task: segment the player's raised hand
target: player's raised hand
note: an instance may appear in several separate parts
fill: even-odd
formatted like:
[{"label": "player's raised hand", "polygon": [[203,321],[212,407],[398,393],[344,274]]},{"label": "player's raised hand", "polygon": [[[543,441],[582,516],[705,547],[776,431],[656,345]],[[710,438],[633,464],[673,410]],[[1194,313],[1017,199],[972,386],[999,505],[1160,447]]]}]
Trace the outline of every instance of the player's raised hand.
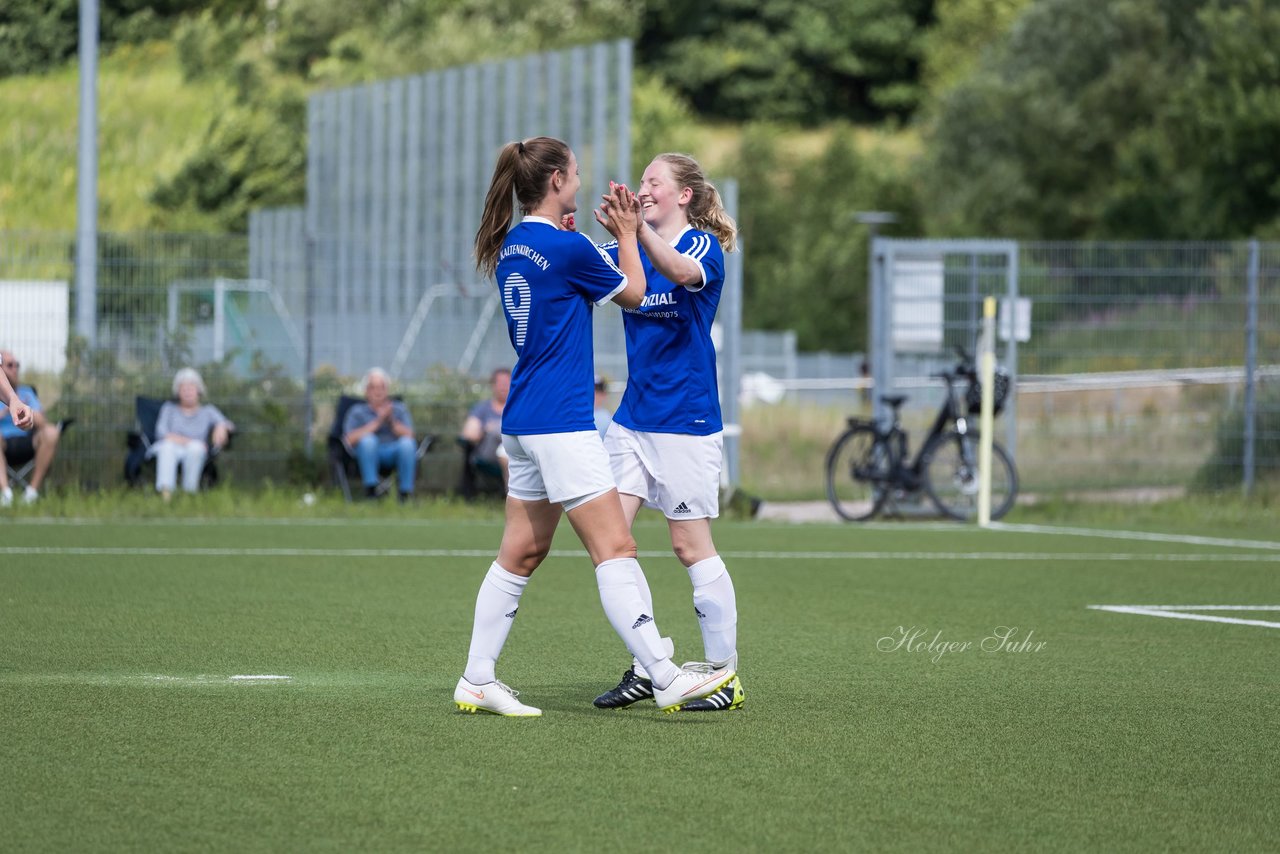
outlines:
[{"label": "player's raised hand", "polygon": [[626,234],[634,234],[638,229],[641,219],[638,198],[623,184],[610,183],[610,193],[603,196],[599,210],[592,210],[596,220],[616,237]]}]

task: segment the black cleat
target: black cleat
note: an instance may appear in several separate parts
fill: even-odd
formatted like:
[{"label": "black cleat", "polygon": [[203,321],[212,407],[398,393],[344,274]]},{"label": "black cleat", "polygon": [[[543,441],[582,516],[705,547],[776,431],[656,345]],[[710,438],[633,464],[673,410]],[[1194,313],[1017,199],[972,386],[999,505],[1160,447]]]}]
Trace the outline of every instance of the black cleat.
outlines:
[{"label": "black cleat", "polygon": [[683,712],[694,711],[726,711],[740,708],[745,700],[745,695],[740,680],[736,677],[709,696],[686,703],[679,710]]},{"label": "black cleat", "polygon": [[600,695],[593,701],[596,708],[617,709],[625,708],[646,699],[652,699],[654,695],[653,685],[650,679],[638,676],[633,665],[624,673],[620,682],[615,688]]}]

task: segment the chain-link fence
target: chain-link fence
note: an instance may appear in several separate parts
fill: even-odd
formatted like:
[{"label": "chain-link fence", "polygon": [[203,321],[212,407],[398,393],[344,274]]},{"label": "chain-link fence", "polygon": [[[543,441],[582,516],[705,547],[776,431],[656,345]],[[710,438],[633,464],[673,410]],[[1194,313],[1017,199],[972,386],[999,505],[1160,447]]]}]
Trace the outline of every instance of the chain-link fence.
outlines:
[{"label": "chain-link fence", "polygon": [[1045,243],[1001,241],[914,241],[876,240],[874,288],[880,305],[872,312],[873,371],[878,388],[912,393],[916,421],[922,424],[941,387],[927,375],[955,362],[955,346],[973,350],[980,326],[980,302],[987,294],[1000,297],[1001,360],[1016,378],[1015,393],[996,437],[1015,453],[1025,492],[1050,495],[1071,491],[1251,487],[1261,478],[1280,478],[1280,243]]},{"label": "chain-link fence", "polygon": [[[219,462],[223,473],[244,486],[272,481],[325,481],[326,441],[339,395],[357,394],[360,375],[375,364],[391,371],[420,432],[439,437],[419,480],[424,491],[447,491],[457,486],[462,458],[454,438],[471,404],[488,396],[487,377],[495,367],[511,367],[514,358],[493,284],[473,282],[465,289],[436,284],[398,311],[372,310],[366,294],[356,294],[344,311],[323,308],[328,289],[325,263],[337,254],[322,241],[304,241],[296,254],[276,253],[273,267],[252,270],[249,237],[100,234],[93,347],[72,329],[76,311],[74,235],[0,231],[0,343],[21,365],[18,382],[34,386],[51,420],[76,419],[61,439],[50,484],[108,487],[122,483],[128,433],[134,429],[136,397],[168,398],[176,370],[196,366],[208,387],[207,398],[237,424],[232,449]],[[596,370],[610,378],[615,400],[628,375],[619,309],[608,305],[595,311]],[[721,317],[741,317],[741,255],[729,255]],[[722,325],[721,352],[730,396],[736,389],[737,328]],[[399,268],[406,280],[430,281],[425,266]],[[728,181],[722,187],[731,206],[736,198],[736,187]],[[737,435],[726,440],[735,467]],[[725,403],[726,422],[734,423],[736,408]]]}]

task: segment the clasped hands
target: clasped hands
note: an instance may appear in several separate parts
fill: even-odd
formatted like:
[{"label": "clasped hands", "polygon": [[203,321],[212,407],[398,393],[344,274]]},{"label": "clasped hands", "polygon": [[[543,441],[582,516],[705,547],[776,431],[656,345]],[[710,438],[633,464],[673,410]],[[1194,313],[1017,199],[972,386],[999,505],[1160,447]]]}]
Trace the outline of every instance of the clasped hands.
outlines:
[{"label": "clasped hands", "polygon": [[610,181],[610,193],[601,196],[602,202],[598,209],[593,209],[594,218],[616,238],[620,238],[624,234],[635,234],[643,224],[640,205],[637,195],[629,190],[625,184],[618,184]]}]

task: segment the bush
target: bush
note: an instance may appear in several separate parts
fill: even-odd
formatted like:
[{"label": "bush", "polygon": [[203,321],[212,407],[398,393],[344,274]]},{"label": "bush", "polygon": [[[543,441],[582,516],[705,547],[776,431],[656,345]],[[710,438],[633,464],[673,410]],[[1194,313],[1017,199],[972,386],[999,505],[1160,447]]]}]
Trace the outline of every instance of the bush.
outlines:
[{"label": "bush", "polygon": [[[1192,483],[1192,489],[1203,492],[1239,488],[1243,482],[1244,432],[1244,411],[1242,406],[1234,409],[1219,423],[1213,452],[1197,473]],[[1260,383],[1256,406],[1254,458],[1255,462],[1255,482],[1261,482],[1270,478],[1280,479],[1280,387]]]}]

